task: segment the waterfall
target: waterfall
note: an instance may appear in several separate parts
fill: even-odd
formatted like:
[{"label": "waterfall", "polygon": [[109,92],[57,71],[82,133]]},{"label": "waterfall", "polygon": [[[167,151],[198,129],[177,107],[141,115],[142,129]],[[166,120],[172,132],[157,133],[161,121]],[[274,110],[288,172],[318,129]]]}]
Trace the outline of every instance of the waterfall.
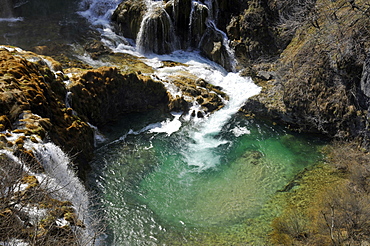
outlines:
[{"label": "waterfall", "polygon": [[146,3],[148,10],[142,21],[139,32],[137,36],[136,43],[138,51],[142,53],[152,53],[163,54],[170,53],[178,48],[177,42],[177,38],[174,34],[174,28],[171,19],[169,15],[164,9],[161,2],[157,2],[147,1]]},{"label": "waterfall", "polygon": [[[97,0],[83,0],[80,5],[82,10],[79,13],[90,21],[90,23],[98,29],[102,35],[102,41],[114,51],[129,53],[139,56],[143,54],[148,54],[152,53],[161,54],[168,54],[179,49],[184,50],[192,50],[197,49],[201,51],[202,55],[219,64],[229,71],[235,71],[235,59],[226,34],[217,27],[218,6],[217,1],[213,0],[202,1],[188,0],[179,0],[165,1],[155,0],[125,1],[120,4],[120,0],[111,0],[102,2]],[[116,18],[117,29],[112,26],[110,20],[113,13]],[[120,35],[116,34],[114,30],[119,29],[121,25],[125,27],[119,30]],[[128,38],[134,38],[133,42]],[[113,11],[120,9],[117,13]],[[128,35],[127,39],[123,36]],[[142,16],[138,16],[145,12]]]},{"label": "waterfall", "polygon": [[190,45],[194,47],[198,47],[207,27],[206,22],[207,19],[209,14],[207,6],[203,4],[201,4],[193,0],[192,5],[192,9],[190,15],[190,24],[189,22],[190,30],[190,36],[192,37],[190,41]]},{"label": "waterfall", "polygon": [[[231,116],[236,113],[245,101],[251,96],[259,93],[260,89],[248,78],[243,78],[236,73],[227,73],[214,64],[217,63],[231,72],[236,66],[233,52],[228,43],[227,35],[217,27],[218,3],[214,0],[197,1],[193,0],[179,0],[169,1],[143,0],[146,11],[142,19],[139,31],[136,40],[136,50],[143,53],[171,54],[153,58],[154,62],[147,62],[147,64],[158,63],[158,59],[175,61],[186,64],[186,67],[165,68],[161,69],[157,66],[156,76],[166,82],[166,73],[176,74],[177,72],[186,71],[214,85],[221,86],[230,98],[225,107],[212,115],[203,119],[191,119],[197,121],[195,133],[191,136],[194,140],[188,146],[188,151],[184,155],[190,166],[194,166],[201,171],[219,163],[217,154],[210,158],[213,149],[225,143],[223,140],[219,140],[214,137]],[[155,130],[149,130],[152,126],[141,130],[140,134],[146,130],[152,132],[166,132],[170,136],[173,132],[163,128],[170,122],[166,121],[155,124]],[[175,51],[180,48],[185,49],[193,47],[201,52],[190,52]],[[191,109],[197,112],[201,110],[195,101]],[[213,63],[200,57],[199,53],[215,62]],[[93,23],[102,23],[105,21],[96,21],[101,17],[93,19]],[[179,41],[180,37],[189,39]],[[111,12],[112,5],[106,10]],[[188,115],[186,119],[190,120],[192,116]],[[178,122],[179,118],[175,118],[173,122]],[[88,1],[99,2],[96,0],[84,0]],[[129,0],[124,3],[129,4]]]}]

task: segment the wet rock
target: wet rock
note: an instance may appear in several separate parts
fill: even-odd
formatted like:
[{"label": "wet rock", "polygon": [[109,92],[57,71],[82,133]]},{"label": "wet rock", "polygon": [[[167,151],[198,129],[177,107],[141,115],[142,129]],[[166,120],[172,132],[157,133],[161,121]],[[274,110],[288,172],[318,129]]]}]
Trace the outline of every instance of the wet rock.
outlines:
[{"label": "wet rock", "polygon": [[[265,80],[258,78],[260,77],[255,76],[254,80],[256,84],[263,88],[259,94],[248,99],[241,109],[245,114],[259,118],[265,120],[282,123],[283,124],[290,124],[294,121],[287,112],[286,106],[283,99],[284,92],[283,90],[283,86],[278,79]],[[247,75],[256,75],[255,68],[249,68],[243,72],[249,74]]]},{"label": "wet rock", "polygon": [[144,0],[129,0],[127,1],[123,1],[117,8],[114,12],[112,16],[112,21],[118,24],[117,25],[118,30],[126,37],[132,39],[136,40],[138,32],[139,32],[142,20],[144,15],[146,11],[146,6]]},{"label": "wet rock", "polygon": [[192,0],[175,0],[173,6],[174,11],[173,16],[175,27],[176,33],[182,43],[182,48],[187,48],[187,42],[189,38],[189,29],[190,17],[192,5]]},{"label": "wet rock", "polygon": [[85,49],[90,55],[93,59],[98,59],[101,55],[108,54],[112,52],[109,48],[100,41],[98,40],[93,40],[91,41],[86,43],[84,47]]},{"label": "wet rock", "polygon": [[[214,86],[203,79],[197,77],[187,72],[183,72],[183,74],[178,74],[175,76],[167,76],[168,81],[176,86],[180,89],[184,99],[187,103],[187,105],[192,105],[196,101],[201,107],[201,113],[193,112],[192,113],[193,118],[197,115],[204,118],[204,114],[211,113],[223,107],[224,103],[223,99],[228,100],[228,98],[226,94],[222,92],[220,87]],[[188,110],[189,106],[182,108]],[[185,106],[185,102],[183,105]]]},{"label": "wet rock", "polygon": [[167,93],[162,83],[155,81],[148,76],[131,72],[122,74],[117,68],[109,67],[102,67],[97,69],[86,71],[73,77],[69,89],[72,93],[72,107],[77,113],[81,117],[95,126],[100,126],[116,119],[122,114],[134,112],[141,112],[156,108],[166,108],[169,100]]},{"label": "wet rock", "polygon": [[209,15],[207,7],[203,4],[199,4],[198,2],[194,2],[194,11],[192,17],[192,24],[190,28],[190,32],[191,37],[190,44],[193,47],[198,47],[199,44],[207,28],[206,21]]},{"label": "wet rock", "polygon": [[181,112],[179,111],[186,112],[189,110],[189,103],[182,97],[178,96],[175,98],[170,100],[169,106],[168,106],[170,111]]},{"label": "wet rock", "polygon": [[169,53],[179,48],[177,44],[177,39],[174,35],[174,32],[172,22],[167,12],[162,8],[158,8],[152,12],[150,16],[144,20],[142,26],[141,35],[137,39],[137,45],[140,51],[144,53],[148,53],[165,54]]},{"label": "wet rock", "polygon": [[189,0],[178,0],[165,2],[159,5],[144,18],[145,13],[147,9],[143,1],[134,1],[130,0],[122,2],[114,12],[112,19],[117,25],[120,32],[125,37],[136,40],[138,49],[144,53],[149,53],[166,54],[178,49],[182,49],[186,50],[190,47],[201,49],[203,55],[219,64],[229,71],[232,71],[231,57],[226,47],[227,45],[224,41],[224,36],[209,19],[215,17],[217,12],[217,3],[214,2],[212,7],[208,8],[204,1],[196,2]]},{"label": "wet rock", "polygon": [[[93,133],[89,126],[80,122],[75,126],[71,126],[72,122],[79,121],[78,117],[67,114],[64,102],[66,90],[62,79],[54,74],[50,69],[45,57],[39,56],[33,53],[14,48],[0,49],[0,111],[2,118],[3,129],[24,134],[28,136],[38,136],[42,139],[49,137],[51,141],[60,146],[66,151],[76,156],[76,163],[80,164],[81,169],[87,168],[91,156],[90,154],[93,148]],[[68,134],[68,129],[72,128],[77,126],[75,134]],[[17,143],[21,150],[21,143]],[[56,61],[50,63],[58,64]]]},{"label": "wet rock", "polygon": [[201,87],[206,88],[208,84],[204,79],[198,79],[195,81],[196,85]]},{"label": "wet rock", "polygon": [[226,48],[223,44],[224,36],[218,31],[213,28],[208,28],[204,35],[200,44],[200,48],[203,55],[209,59],[219,64],[227,70],[230,71],[232,70],[231,58]]}]

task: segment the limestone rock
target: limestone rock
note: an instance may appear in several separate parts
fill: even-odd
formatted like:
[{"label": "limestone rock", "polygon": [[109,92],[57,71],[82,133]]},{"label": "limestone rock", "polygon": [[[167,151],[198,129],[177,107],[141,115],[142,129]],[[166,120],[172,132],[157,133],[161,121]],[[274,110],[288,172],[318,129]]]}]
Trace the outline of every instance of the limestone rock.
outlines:
[{"label": "limestone rock", "polygon": [[370,53],[369,53],[366,58],[364,62],[362,74],[360,84],[360,89],[363,95],[367,97],[363,100],[363,104],[365,108],[369,108],[370,90]]},{"label": "limestone rock", "polygon": [[137,45],[140,51],[144,53],[148,53],[165,54],[172,52],[178,48],[177,42],[177,38],[175,37],[172,22],[167,12],[162,8],[158,8],[151,13],[148,17],[144,19],[141,32],[137,39]]},{"label": "limestone rock", "polygon": [[213,61],[214,61],[224,67],[226,70],[231,71],[232,69],[231,58],[225,46],[224,44],[223,46],[224,38],[223,36],[220,32],[213,28],[208,28],[205,33],[200,44],[200,48],[201,50],[203,55]]},{"label": "limestone rock", "polygon": [[[66,90],[62,79],[54,74],[42,57],[32,53],[13,48],[2,48],[0,52],[0,112],[3,130],[22,132],[27,135],[33,134],[42,138],[47,136],[56,144],[60,146],[66,151],[72,154],[76,154],[76,162],[86,168],[91,157],[88,153],[91,153],[93,146],[93,133],[90,127],[85,123],[81,122],[78,117],[68,114],[64,102]],[[68,134],[71,128],[76,130],[73,134]],[[56,67],[57,62],[54,61]]]},{"label": "limestone rock", "polygon": [[112,121],[125,113],[146,111],[157,107],[161,107],[165,108],[168,102],[168,95],[162,83],[153,81],[150,77],[132,72],[121,74],[117,68],[111,67],[102,67],[97,69],[86,71],[72,78],[73,81],[69,88],[72,93],[72,108],[76,111],[78,115],[96,126],[100,126]]},{"label": "limestone rock", "polygon": [[127,1],[123,1],[117,8],[114,12],[112,16],[112,20],[117,23],[119,31],[126,37],[132,39],[136,40],[137,35],[139,31],[142,20],[146,10],[146,6],[144,0],[129,0]]},{"label": "limestone rock", "polygon": [[192,1],[190,0],[174,0],[173,10],[174,8],[173,18],[174,20],[176,33],[182,43],[182,48],[187,48],[186,43],[189,38],[189,29],[190,17],[192,6]]}]

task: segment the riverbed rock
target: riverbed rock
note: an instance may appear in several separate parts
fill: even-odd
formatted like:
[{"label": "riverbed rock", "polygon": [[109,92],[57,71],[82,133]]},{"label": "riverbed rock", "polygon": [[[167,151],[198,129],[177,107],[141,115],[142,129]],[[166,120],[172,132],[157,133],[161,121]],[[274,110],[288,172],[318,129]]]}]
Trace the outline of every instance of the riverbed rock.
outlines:
[{"label": "riverbed rock", "polygon": [[223,92],[222,92],[220,87],[212,85],[203,79],[197,77],[189,72],[184,71],[172,76],[167,76],[165,83],[170,83],[177,87],[181,92],[181,96],[175,95],[171,95],[170,100],[169,108],[175,111],[180,111],[187,112],[191,106],[196,102],[200,107],[201,112],[192,112],[191,116],[204,117],[205,114],[211,113],[220,109],[224,106],[224,100],[228,100],[228,96]]},{"label": "riverbed rock", "polygon": [[97,69],[86,71],[71,78],[72,82],[68,88],[72,94],[72,107],[77,113],[81,117],[95,126],[101,126],[116,119],[126,113],[139,112],[147,111],[156,108],[166,108],[168,103],[168,97],[167,92],[162,83],[155,81],[148,76],[134,72],[122,73],[115,67],[102,67]]}]

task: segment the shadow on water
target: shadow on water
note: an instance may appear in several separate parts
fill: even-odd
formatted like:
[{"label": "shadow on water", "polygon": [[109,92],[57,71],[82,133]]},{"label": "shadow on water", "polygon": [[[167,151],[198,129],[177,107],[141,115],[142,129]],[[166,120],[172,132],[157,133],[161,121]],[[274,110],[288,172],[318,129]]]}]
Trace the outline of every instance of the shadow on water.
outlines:
[{"label": "shadow on water", "polygon": [[53,0],[49,1],[37,0],[17,0],[10,6],[11,12],[11,18],[0,20],[0,44],[17,46],[24,49],[30,50],[36,46],[40,46],[54,44],[68,44],[79,41],[86,37],[88,29],[87,21],[76,13],[79,2],[78,0],[67,0],[63,1]]}]

